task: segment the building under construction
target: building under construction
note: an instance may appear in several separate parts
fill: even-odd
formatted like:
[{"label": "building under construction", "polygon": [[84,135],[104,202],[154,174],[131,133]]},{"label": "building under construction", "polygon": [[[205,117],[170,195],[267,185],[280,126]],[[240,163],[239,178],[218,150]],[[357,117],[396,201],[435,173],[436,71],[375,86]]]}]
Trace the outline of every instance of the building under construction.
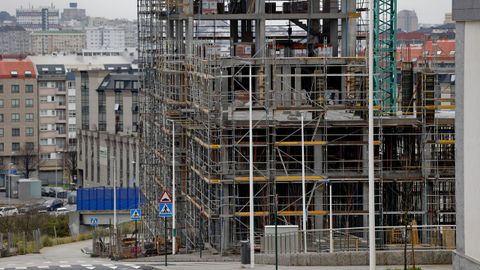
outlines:
[{"label": "building under construction", "polygon": [[[138,0],[139,37],[142,78],[140,158],[141,186],[146,198],[144,210],[146,238],[152,239],[163,232],[163,223],[158,217],[158,199],[164,190],[172,191],[172,172],[175,172],[177,201],[176,208],[177,227],[176,234],[182,248],[188,251],[206,243],[223,253],[237,250],[241,240],[249,239],[249,131],[250,125],[249,106],[252,106],[255,242],[260,244],[266,225],[302,225],[302,178],[306,183],[307,230],[329,229],[330,205],[333,217],[332,228],[355,228],[367,226],[368,204],[368,60],[365,56],[368,22],[368,0],[285,0],[281,1],[237,0]],[[402,66],[397,86],[397,69],[395,57],[395,1],[376,1],[375,18],[375,128],[375,199],[377,225],[403,225],[406,219],[420,225],[454,224],[454,91],[451,83],[444,87],[437,71],[426,68],[417,71],[409,62]]]}]

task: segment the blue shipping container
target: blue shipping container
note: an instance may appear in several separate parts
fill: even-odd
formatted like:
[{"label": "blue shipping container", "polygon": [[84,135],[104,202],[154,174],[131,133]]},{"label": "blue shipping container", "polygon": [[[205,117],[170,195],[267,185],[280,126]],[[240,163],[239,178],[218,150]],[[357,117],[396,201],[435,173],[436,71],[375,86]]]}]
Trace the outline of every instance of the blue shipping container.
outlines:
[{"label": "blue shipping container", "polygon": [[[77,190],[77,211],[88,210],[113,210],[113,188],[109,187],[97,187],[95,188],[81,188]],[[139,200],[139,188],[116,188],[117,202],[117,210],[127,210],[137,208],[139,208],[138,204]],[[140,194],[140,203],[143,203],[144,197]]]}]

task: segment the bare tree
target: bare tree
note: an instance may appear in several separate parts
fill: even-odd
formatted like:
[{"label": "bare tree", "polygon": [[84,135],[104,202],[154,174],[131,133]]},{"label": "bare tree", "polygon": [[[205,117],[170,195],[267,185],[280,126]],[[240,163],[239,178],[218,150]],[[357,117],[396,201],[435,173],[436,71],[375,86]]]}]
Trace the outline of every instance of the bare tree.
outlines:
[{"label": "bare tree", "polygon": [[41,163],[41,160],[38,153],[38,149],[34,147],[30,147],[29,145],[25,145],[18,153],[18,166],[21,171],[23,171],[25,178],[30,178],[32,172],[34,172],[38,170]]},{"label": "bare tree", "polygon": [[77,164],[78,166],[77,159],[77,155],[76,148],[74,147],[70,147],[68,151],[63,153],[63,162],[65,170],[68,174],[68,176],[71,183],[77,174]]}]

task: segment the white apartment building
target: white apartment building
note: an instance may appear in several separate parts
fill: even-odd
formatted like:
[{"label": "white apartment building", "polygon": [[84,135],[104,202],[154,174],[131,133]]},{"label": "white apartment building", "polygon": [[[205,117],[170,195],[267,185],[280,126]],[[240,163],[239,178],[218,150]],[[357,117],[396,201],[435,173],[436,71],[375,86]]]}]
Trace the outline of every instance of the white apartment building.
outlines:
[{"label": "white apartment building", "polygon": [[60,26],[60,11],[53,6],[47,7],[41,7],[33,8],[35,7],[21,8],[16,10],[16,15],[17,23],[28,31],[40,31],[55,30],[59,30]]},{"label": "white apartment building", "polygon": [[92,49],[124,49],[126,46],[125,30],[123,28],[109,27],[90,27],[86,29],[86,37],[87,49],[91,50]]}]

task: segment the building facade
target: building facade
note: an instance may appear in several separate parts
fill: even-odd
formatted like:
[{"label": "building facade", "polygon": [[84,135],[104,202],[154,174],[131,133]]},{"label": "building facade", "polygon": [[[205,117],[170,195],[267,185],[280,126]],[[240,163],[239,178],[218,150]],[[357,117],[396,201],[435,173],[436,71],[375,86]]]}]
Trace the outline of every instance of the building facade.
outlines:
[{"label": "building facade", "polygon": [[64,32],[62,31],[43,31],[41,32],[35,32],[31,34],[32,52],[34,54],[44,54],[65,53],[69,54],[70,53],[74,54],[79,53],[85,48],[85,32],[75,31]]},{"label": "building facade", "polygon": [[80,21],[86,21],[87,18],[85,9],[79,9],[78,7],[78,3],[69,3],[69,8],[65,8],[62,13],[61,17],[62,21],[73,21],[71,20]]},{"label": "building facade", "polygon": [[478,100],[480,100],[480,92],[478,91],[480,66],[480,55],[477,50],[480,42],[480,2],[471,0],[458,0],[453,2],[453,18],[456,22],[456,40],[457,44],[456,53],[456,111],[457,115],[456,122],[456,149],[455,153],[456,165],[456,198],[457,202],[456,215],[457,219],[456,248],[453,258],[453,270],[480,270],[480,250],[478,246],[480,241],[480,232],[478,228],[480,217],[478,210],[480,189],[478,178],[480,171],[477,154],[480,149],[478,138],[480,131],[480,124],[478,120]]},{"label": "building facade", "polygon": [[31,50],[31,44],[30,35],[23,27],[19,26],[2,26],[0,29],[0,54],[29,54]]},{"label": "building facade", "polygon": [[126,46],[126,42],[125,31],[123,28],[111,27],[93,27],[89,28],[86,28],[86,39],[87,49],[124,49]]},{"label": "building facade", "polygon": [[17,23],[24,28],[29,31],[35,31],[60,30],[60,15],[59,10],[53,6],[48,7],[43,7],[33,8],[35,7],[17,9],[16,12]]},{"label": "building facade", "polygon": [[137,140],[136,136],[138,117],[138,75],[127,72],[111,72],[104,70],[76,71],[77,94],[77,142],[78,164],[78,178],[79,184],[85,187],[98,186],[112,186],[115,178],[117,186],[133,186],[136,182],[138,154]]},{"label": "building facade", "polygon": [[410,32],[418,30],[418,18],[415,11],[413,10],[402,10],[398,12],[397,21],[397,29],[399,29],[403,31],[404,32]]},{"label": "building facade", "polygon": [[68,149],[68,145],[67,134],[68,130],[67,123],[67,107],[66,72],[63,65],[37,65],[38,79],[39,120],[39,138],[40,146],[39,151],[41,160],[41,164],[39,174],[39,179],[46,183],[63,183],[63,171],[66,160],[64,161],[65,153]]},{"label": "building facade", "polygon": [[6,171],[15,166],[19,174],[23,174],[26,177],[32,177],[36,175],[38,160],[38,112],[36,71],[32,62],[28,60],[10,59],[0,59],[0,170],[2,179]]}]

